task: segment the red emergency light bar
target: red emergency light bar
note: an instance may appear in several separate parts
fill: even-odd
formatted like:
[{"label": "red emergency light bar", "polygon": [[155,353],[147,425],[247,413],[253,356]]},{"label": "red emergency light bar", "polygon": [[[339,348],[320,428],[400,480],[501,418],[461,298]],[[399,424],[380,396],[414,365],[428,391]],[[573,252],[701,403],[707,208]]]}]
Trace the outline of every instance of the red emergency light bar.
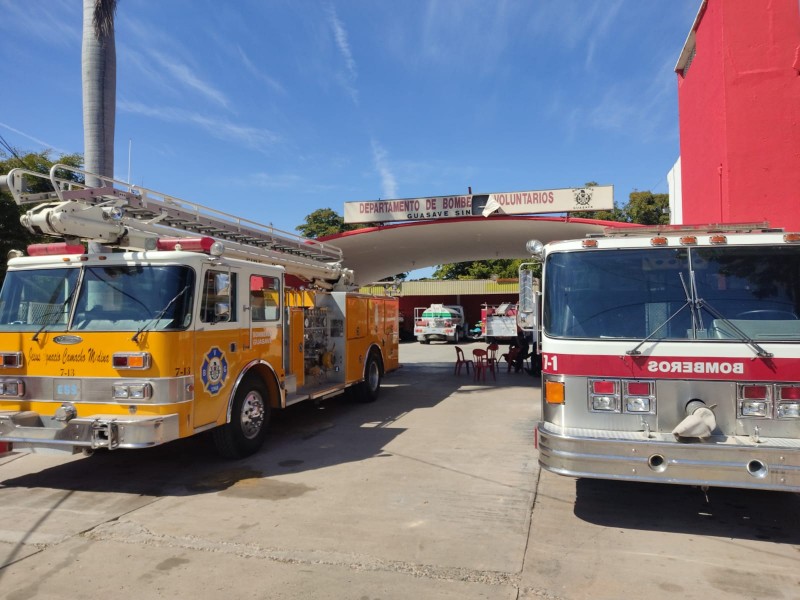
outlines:
[{"label": "red emergency light bar", "polygon": [[695,232],[719,233],[726,232],[730,233],[739,232],[783,232],[783,228],[770,228],[769,223],[765,221],[758,223],[726,223],[661,225],[637,227],[625,227],[609,226],[604,228],[602,235],[611,236],[629,236],[654,235],[672,233]]},{"label": "red emergency light bar", "polygon": [[157,240],[156,247],[159,250],[173,250],[196,251],[210,253],[212,245],[216,242],[212,237],[205,236],[197,238],[160,238]]},{"label": "red emergency light bar", "polygon": [[64,242],[59,242],[55,243],[35,244],[27,246],[27,252],[29,256],[43,256],[54,255],[77,254],[82,254],[86,251],[83,246],[79,244],[71,244]]}]

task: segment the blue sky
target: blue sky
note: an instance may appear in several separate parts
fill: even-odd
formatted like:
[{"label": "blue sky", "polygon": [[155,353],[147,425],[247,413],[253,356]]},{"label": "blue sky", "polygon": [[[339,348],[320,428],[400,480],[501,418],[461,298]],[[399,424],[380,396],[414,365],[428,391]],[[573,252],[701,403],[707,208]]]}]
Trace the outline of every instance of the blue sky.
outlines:
[{"label": "blue sky", "polygon": [[[615,200],[624,204],[633,189],[667,193],[666,175],[679,155],[676,75],[673,70],[701,0],[644,1],[640,0],[371,0],[119,0],[116,22],[117,69],[116,178],[128,180],[132,182],[293,232],[314,209],[331,207],[342,215],[345,201],[461,194],[548,189],[580,186],[589,181],[614,186]],[[19,151],[83,151],[80,68],[82,0],[0,0],[0,134]]]}]

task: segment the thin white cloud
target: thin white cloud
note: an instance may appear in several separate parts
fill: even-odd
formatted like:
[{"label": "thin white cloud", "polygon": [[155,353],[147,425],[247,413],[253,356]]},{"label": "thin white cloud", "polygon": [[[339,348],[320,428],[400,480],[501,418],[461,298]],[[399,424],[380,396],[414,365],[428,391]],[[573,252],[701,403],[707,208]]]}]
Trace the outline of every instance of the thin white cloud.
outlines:
[{"label": "thin white cloud", "polygon": [[70,154],[68,152],[40,139],[30,134],[24,132],[2,122],[0,122],[0,126],[18,135],[34,142],[35,143],[40,145],[46,149],[51,149],[61,154]]},{"label": "thin white cloud", "polygon": [[329,23],[332,29],[337,47],[345,63],[346,73],[340,77],[341,84],[351,97],[355,104],[359,103],[358,91],[354,85],[358,75],[356,63],[350,48],[347,32],[343,24],[337,14],[333,5],[328,5],[327,10]]},{"label": "thin white cloud", "polygon": [[334,7],[330,4],[329,9],[329,16],[331,25],[334,32],[335,40],[341,54],[345,62],[346,67],[350,75],[353,79],[357,79],[357,71],[356,64],[349,46],[347,31],[345,29],[336,12]]},{"label": "thin white cloud", "polygon": [[67,48],[74,48],[77,43],[79,47],[82,36],[82,14],[81,3],[74,0],[50,0],[46,2],[20,2],[16,0],[0,0],[0,13],[2,17],[0,21],[0,31],[9,27],[13,26],[17,34],[22,33],[29,39],[34,38],[50,44],[61,46]]},{"label": "thin white cloud", "polygon": [[216,89],[210,84],[202,80],[184,63],[175,60],[155,50],[147,50],[148,54],[153,58],[171,75],[181,84],[197,91],[210,100],[226,108],[230,105],[226,96],[220,91]]},{"label": "thin white cloud", "polygon": [[123,100],[118,103],[118,108],[122,111],[158,119],[167,122],[190,124],[201,128],[210,133],[213,137],[242,144],[252,149],[263,150],[279,141],[279,137],[274,133],[268,130],[234,124],[226,120],[211,118],[198,113],[177,108],[148,106],[140,103]]},{"label": "thin white cloud", "polygon": [[380,176],[381,180],[383,198],[397,198],[397,184],[396,179],[389,166],[386,150],[382,147],[378,141],[373,138],[371,141],[374,165]]},{"label": "thin white cloud", "polygon": [[286,89],[278,81],[264,73],[254,64],[244,51],[241,46],[237,45],[236,48],[243,65],[252,75],[268,84],[273,90],[286,95]]}]

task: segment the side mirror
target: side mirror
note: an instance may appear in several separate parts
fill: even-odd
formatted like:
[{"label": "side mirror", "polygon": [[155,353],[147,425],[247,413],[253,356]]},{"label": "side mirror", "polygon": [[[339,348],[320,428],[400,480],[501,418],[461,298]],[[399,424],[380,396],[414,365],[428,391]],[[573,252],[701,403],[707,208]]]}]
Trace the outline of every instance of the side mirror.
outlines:
[{"label": "side mirror", "polygon": [[538,325],[538,301],[537,282],[532,269],[533,263],[522,263],[519,269],[519,298],[517,316],[517,324],[519,328],[525,331],[531,331],[537,329]]},{"label": "side mirror", "polygon": [[229,274],[225,273],[216,273],[214,276],[214,282],[215,294],[225,296],[230,296],[230,278]]},{"label": "side mirror", "polygon": [[218,302],[214,304],[215,316],[215,322],[219,322],[228,321],[230,318],[230,304],[223,302]]}]

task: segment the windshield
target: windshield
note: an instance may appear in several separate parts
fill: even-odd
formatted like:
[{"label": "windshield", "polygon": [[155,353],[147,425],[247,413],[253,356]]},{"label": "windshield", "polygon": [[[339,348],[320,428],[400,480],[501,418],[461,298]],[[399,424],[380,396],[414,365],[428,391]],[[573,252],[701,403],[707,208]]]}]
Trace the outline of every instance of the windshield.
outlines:
[{"label": "windshield", "polygon": [[[37,331],[42,328],[46,331],[137,331],[141,329],[165,330],[186,328],[190,324],[194,282],[194,272],[186,266],[156,266],[122,265],[120,266],[84,267],[82,278],[79,269],[46,269],[8,272],[0,296],[0,330]],[[80,280],[79,288],[75,294],[75,287]]]},{"label": "windshield", "polygon": [[20,271],[7,271],[0,296],[0,330],[35,331],[45,326],[52,331],[63,331],[67,328],[71,302],[80,272],[78,268],[67,269],[62,268]]},{"label": "windshield", "polygon": [[677,340],[708,339],[742,341],[742,333],[754,340],[788,341],[800,339],[800,247],[722,246],[698,248],[655,248],[565,252],[553,253],[547,256],[543,311],[543,328],[549,336],[570,338],[671,339]]}]

